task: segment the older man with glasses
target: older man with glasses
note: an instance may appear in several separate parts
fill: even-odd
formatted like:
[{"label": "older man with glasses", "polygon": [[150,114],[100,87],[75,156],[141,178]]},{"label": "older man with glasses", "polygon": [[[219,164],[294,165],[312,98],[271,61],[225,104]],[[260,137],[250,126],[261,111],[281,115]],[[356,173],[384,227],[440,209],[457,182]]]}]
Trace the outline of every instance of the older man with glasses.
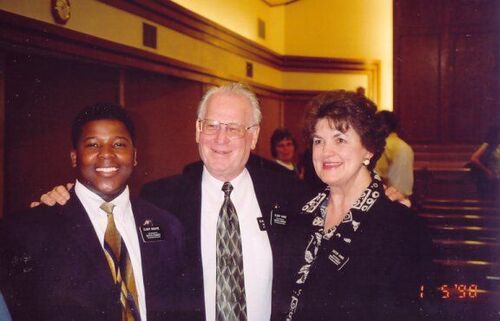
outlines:
[{"label": "older man with glasses", "polygon": [[285,176],[260,167],[248,162],[251,150],[255,149],[260,129],[261,113],[258,101],[253,93],[241,84],[233,83],[207,91],[199,105],[196,126],[196,137],[201,161],[187,166],[181,175],[155,181],[144,186],[141,196],[162,208],[167,208],[177,215],[191,233],[187,237],[187,249],[190,265],[186,272],[190,297],[195,299],[186,305],[186,310],[195,311],[207,321],[220,320],[231,320],[266,321],[270,319],[272,305],[279,311],[279,301],[275,294],[280,292],[280,277],[287,275],[285,238],[284,229],[289,222],[287,213],[296,213],[298,203],[293,202],[303,195],[297,184]]}]

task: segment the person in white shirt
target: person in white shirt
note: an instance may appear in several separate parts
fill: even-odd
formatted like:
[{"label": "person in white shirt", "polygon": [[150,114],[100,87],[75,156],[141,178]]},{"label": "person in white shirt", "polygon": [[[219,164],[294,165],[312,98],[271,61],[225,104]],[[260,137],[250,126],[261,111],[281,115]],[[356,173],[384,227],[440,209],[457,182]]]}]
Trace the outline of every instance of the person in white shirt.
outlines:
[{"label": "person in white shirt", "polygon": [[2,280],[2,288],[14,320],[111,320],[122,321],[127,320],[142,321],[163,320],[173,313],[174,298],[182,286],[179,282],[182,265],[182,229],[178,220],[170,214],[142,200],[130,199],[127,183],[136,165],[135,131],[131,121],[123,108],[116,105],[103,103],[90,106],[79,113],[73,122],[71,160],[77,176],[71,200],[63,206],[50,207],[42,206],[9,216],[2,228],[0,250],[2,275],[8,275],[8,280]]},{"label": "person in white shirt", "polygon": [[225,182],[230,182],[234,188],[230,196],[238,215],[241,238],[246,310],[245,316],[221,318],[232,320],[269,321],[272,309],[286,309],[285,302],[280,302],[280,278],[287,276],[285,228],[287,224],[287,213],[297,213],[299,202],[295,203],[302,195],[302,189],[291,177],[257,165],[259,162],[248,162],[251,150],[255,148],[258,138],[261,116],[259,104],[254,94],[241,84],[231,83],[208,91],[200,102],[196,124],[196,138],[202,162],[187,165],[182,175],[167,178],[147,184],[143,188],[141,196],[160,207],[177,214],[186,227],[194,227],[187,247],[192,249],[191,269],[185,273],[191,275],[194,302],[188,309],[208,321],[221,320],[217,310],[217,258],[216,235],[219,213],[224,200],[224,193],[221,188]]},{"label": "person in white shirt", "polygon": [[414,158],[414,153],[410,145],[398,136],[397,131],[399,124],[398,118],[393,112],[387,111],[380,111],[377,114],[387,134],[385,149],[382,155],[376,165],[375,170],[381,177],[386,185],[395,188],[406,196],[411,196],[413,192],[414,176],[413,170]]}]

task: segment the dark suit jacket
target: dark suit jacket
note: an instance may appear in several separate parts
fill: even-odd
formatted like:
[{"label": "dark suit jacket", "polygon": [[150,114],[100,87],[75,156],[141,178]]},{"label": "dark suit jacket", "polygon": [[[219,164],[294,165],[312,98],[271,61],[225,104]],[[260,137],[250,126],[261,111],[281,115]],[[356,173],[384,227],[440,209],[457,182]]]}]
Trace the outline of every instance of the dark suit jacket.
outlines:
[{"label": "dark suit jacket", "polygon": [[[433,251],[431,240],[423,223],[413,211],[401,204],[391,201],[384,195],[380,195],[354,237],[350,250],[349,262],[339,272],[329,259],[330,247],[322,247],[303,289],[294,321],[315,320],[319,321],[336,320],[371,321],[394,320],[420,320],[421,306],[422,302],[418,299],[420,285],[429,285],[433,277],[432,263]],[[297,250],[303,254],[291,256],[300,259],[292,263],[296,272],[304,265],[304,253],[311,236],[313,214],[301,214],[302,218],[308,224],[303,224],[302,244]]]},{"label": "dark suit jacket", "polygon": [[[2,226],[1,263],[3,271],[2,289],[15,320],[59,320],[63,321],[74,320],[112,320],[121,321],[121,308],[119,300],[119,289],[114,283],[102,248],[86,211],[76,195],[72,191],[70,201],[64,206],[47,207],[43,206],[15,215]],[[174,310],[175,298],[179,290],[178,275],[181,265],[182,228],[178,220],[171,215],[142,200],[132,200],[132,208],[138,229],[147,219],[160,226],[165,240],[145,243],[139,235],[148,320],[164,320],[169,313]],[[5,266],[9,261],[11,266]]]},{"label": "dark suit jacket", "polygon": [[[145,185],[142,190],[141,197],[164,209],[174,213],[189,231],[186,236],[186,245],[187,265],[185,275],[189,285],[187,293],[188,297],[183,300],[186,320],[201,320],[205,318],[200,232],[201,200],[201,182],[203,166],[202,161],[187,165],[182,175],[175,176],[158,180]],[[284,305],[281,286],[287,284],[281,278],[288,275],[285,271],[289,268],[286,248],[293,239],[286,225],[270,224],[272,209],[278,205],[280,213],[288,214],[288,225],[305,199],[309,196],[298,182],[285,175],[259,165],[259,162],[248,162],[247,167],[252,179],[256,195],[264,220],[267,225],[267,231],[273,254],[273,311],[283,309]]]}]

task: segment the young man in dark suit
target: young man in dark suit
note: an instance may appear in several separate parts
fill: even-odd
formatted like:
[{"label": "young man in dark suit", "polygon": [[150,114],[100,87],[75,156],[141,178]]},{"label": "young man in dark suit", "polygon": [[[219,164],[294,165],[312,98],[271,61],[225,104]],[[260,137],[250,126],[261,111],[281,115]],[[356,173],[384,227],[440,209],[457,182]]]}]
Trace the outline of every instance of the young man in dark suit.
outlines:
[{"label": "young man in dark suit", "polygon": [[18,213],[7,220],[2,228],[0,248],[2,271],[1,279],[3,292],[14,320],[117,320],[165,320],[176,308],[176,297],[180,290],[179,277],[182,261],[182,229],[178,220],[168,213],[144,201],[130,199],[127,183],[137,163],[136,156],[134,126],[122,107],[109,104],[96,104],[81,111],[73,123],[71,161],[77,176],[75,187],[70,193],[71,199],[63,206],[48,207],[40,206],[25,213]]}]

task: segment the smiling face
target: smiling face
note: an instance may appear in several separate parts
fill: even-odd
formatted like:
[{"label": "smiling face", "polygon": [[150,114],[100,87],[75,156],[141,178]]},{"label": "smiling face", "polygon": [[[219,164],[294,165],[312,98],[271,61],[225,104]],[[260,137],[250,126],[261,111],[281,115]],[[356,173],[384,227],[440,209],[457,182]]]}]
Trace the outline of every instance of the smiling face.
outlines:
[{"label": "smiling face", "polygon": [[315,130],[313,137],[313,162],[316,173],[322,181],[332,187],[341,187],[356,186],[359,184],[366,184],[370,179],[370,173],[362,163],[364,159],[373,157],[373,154],[366,150],[361,142],[361,138],[354,129],[350,126],[348,130],[343,133],[335,128],[331,128],[330,122],[327,118],[322,118],[316,123]]},{"label": "smiling face", "polygon": [[136,163],[136,151],[129,132],[126,127],[121,121],[108,119],[90,121],[83,126],[77,144],[76,149],[71,151],[71,158],[73,167],[78,169],[78,180],[85,186],[105,200],[110,201],[120,194],[124,189]]},{"label": "smiling face", "polygon": [[[210,174],[221,181],[230,181],[239,175],[245,167],[250,155],[250,151],[255,148],[258,139],[259,129],[258,125],[245,131],[243,137],[235,137],[231,138],[226,135],[226,126],[222,126],[214,135],[208,135],[200,131],[197,125],[196,139],[198,144],[200,156]],[[224,123],[235,123],[243,125],[247,127],[255,125],[252,112],[252,108],[247,98],[241,95],[226,93],[219,93],[213,95],[207,103],[205,114],[201,116],[205,119],[215,120]]]}]

